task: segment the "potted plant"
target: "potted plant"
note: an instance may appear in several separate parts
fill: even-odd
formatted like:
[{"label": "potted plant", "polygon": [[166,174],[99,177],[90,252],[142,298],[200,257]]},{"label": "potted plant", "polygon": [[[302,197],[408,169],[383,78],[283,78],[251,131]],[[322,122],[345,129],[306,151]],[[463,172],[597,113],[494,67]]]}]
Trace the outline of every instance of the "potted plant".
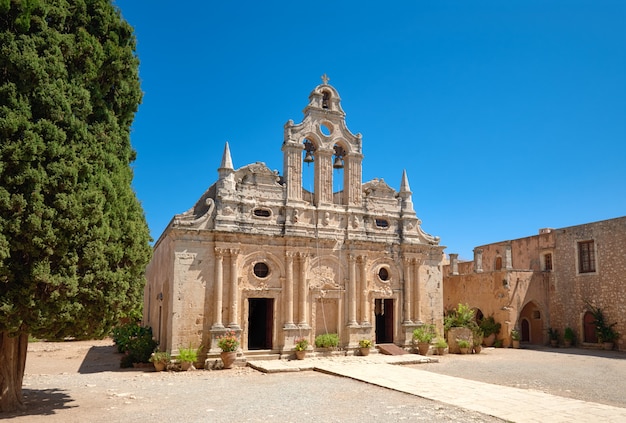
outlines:
[{"label": "potted plant", "polygon": [[228,331],[223,335],[218,337],[218,346],[222,351],[220,355],[222,360],[224,369],[231,369],[236,359],[237,351],[239,346],[239,342],[236,335],[234,331],[230,330],[232,331]]},{"label": "potted plant", "polygon": [[171,356],[168,352],[164,351],[160,351],[156,350],[151,356],[149,360],[154,366],[156,371],[164,371],[171,360]]},{"label": "potted plant", "polygon": [[370,350],[372,346],[372,341],[369,339],[360,339],[359,342],[360,354],[363,356],[368,356],[370,352]]},{"label": "potted plant", "polygon": [[548,327],[548,334],[550,342],[550,345],[553,347],[558,347],[558,330],[550,327],[549,329]]},{"label": "potted plant", "polygon": [[599,343],[603,344],[603,349],[608,350],[612,350],[614,346],[614,342],[619,338],[620,334],[613,329],[617,322],[610,324],[607,323],[601,308],[595,307],[587,301],[586,304],[593,315],[596,334]]},{"label": "potted plant", "polygon": [[475,310],[466,304],[458,304],[457,308],[452,310],[448,311],[444,317],[444,329],[446,333],[450,353],[459,353],[459,347],[455,339],[464,339],[470,341],[470,348],[473,343],[473,333],[478,327],[478,326],[475,320]]},{"label": "potted plant", "polygon": [[437,350],[437,354],[440,355],[444,355],[445,351],[448,346],[448,345],[444,338],[442,337],[438,337],[435,342],[435,347]]},{"label": "potted plant", "polygon": [[492,314],[490,316],[483,318],[479,326],[483,332],[484,340],[484,344],[489,347],[494,345],[497,334],[499,334],[501,328],[501,324],[496,322]]},{"label": "potted plant", "polygon": [[566,327],[563,337],[565,347],[569,347],[574,344],[575,339],[575,335],[573,329],[570,327]]},{"label": "potted plant", "polygon": [[435,329],[434,325],[423,325],[413,331],[413,342],[417,345],[418,349],[420,355],[427,355],[429,350],[431,341],[435,336]]},{"label": "potted plant", "polygon": [[456,341],[459,348],[461,354],[467,354],[471,345],[471,343],[468,339],[458,338]]},{"label": "potted plant", "polygon": [[190,347],[191,348],[180,348],[177,358],[181,364],[181,369],[184,371],[190,370],[194,370],[195,368],[193,364],[197,361],[197,350]]},{"label": "potted plant", "polygon": [[306,351],[309,345],[308,339],[303,337],[297,339],[296,338],[294,347],[295,353],[297,359],[300,360],[304,359],[306,354]]},{"label": "potted plant", "polygon": [[339,339],[338,334],[334,333],[328,334],[323,334],[316,336],[315,341],[315,348],[322,348],[333,349],[337,347],[339,343]]},{"label": "potted plant", "polygon": [[511,332],[512,346],[517,349],[518,348],[520,347],[520,343],[521,335],[519,331],[515,329],[514,328]]}]

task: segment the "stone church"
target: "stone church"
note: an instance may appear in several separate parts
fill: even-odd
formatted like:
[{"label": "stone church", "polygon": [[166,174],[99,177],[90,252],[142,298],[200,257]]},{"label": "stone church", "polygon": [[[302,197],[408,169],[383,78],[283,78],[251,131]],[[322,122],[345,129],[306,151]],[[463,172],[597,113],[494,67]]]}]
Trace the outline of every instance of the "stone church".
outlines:
[{"label": "stone church", "polygon": [[[174,217],[156,243],[153,258],[147,269],[147,283],[144,296],[144,324],[151,326],[161,348],[175,354],[182,347],[202,347],[202,357],[216,357],[219,352],[217,338],[232,329],[241,340],[241,355],[270,354],[286,357],[293,353],[294,339],[306,337],[313,346],[315,336],[327,333],[338,333],[341,348],[349,353],[358,347],[358,341],[365,338],[384,343],[409,346],[414,328],[425,323],[435,324],[441,333],[443,309],[442,284],[443,246],[439,246],[439,239],[424,232],[414,209],[407,173],[399,173],[400,190],[396,191],[380,178],[362,183],[362,136],[348,130],[338,93],[325,76],[310,94],[302,122],[297,124],[290,120],[284,125],[282,176],[259,161],[234,170],[228,143],[224,149],[216,180],[189,210]],[[309,175],[313,182],[308,190],[303,187],[303,177]]]}]

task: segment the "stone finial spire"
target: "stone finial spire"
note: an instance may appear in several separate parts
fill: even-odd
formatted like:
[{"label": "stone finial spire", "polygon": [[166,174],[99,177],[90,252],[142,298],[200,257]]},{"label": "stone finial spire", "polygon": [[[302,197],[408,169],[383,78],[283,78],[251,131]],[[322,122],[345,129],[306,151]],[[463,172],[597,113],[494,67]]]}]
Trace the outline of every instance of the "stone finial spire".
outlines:
[{"label": "stone finial spire", "polygon": [[235,173],[232,162],[231,155],[228,142],[226,142],[224,150],[220,167],[218,169],[218,190],[234,191],[235,187],[234,173]]},{"label": "stone finial spire", "polygon": [[234,170],[232,162],[231,155],[228,142],[226,142],[225,145],[221,163],[219,170],[218,168],[219,171],[226,170],[232,171]]},{"label": "stone finial spire", "polygon": [[403,214],[415,214],[413,207],[412,198],[412,193],[411,193],[407,175],[406,170],[403,170],[402,180],[401,183],[399,195],[402,201],[401,206],[401,210]]},{"label": "stone finial spire", "polygon": [[406,170],[404,168],[401,182],[400,191],[401,193],[406,192],[411,193],[407,175]]}]

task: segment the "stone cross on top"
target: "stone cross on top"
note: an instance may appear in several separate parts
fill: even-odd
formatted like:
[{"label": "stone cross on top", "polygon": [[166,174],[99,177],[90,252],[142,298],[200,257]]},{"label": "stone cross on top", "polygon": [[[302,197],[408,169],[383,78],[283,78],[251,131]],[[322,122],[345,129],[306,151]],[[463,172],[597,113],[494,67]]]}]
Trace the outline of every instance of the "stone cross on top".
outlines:
[{"label": "stone cross on top", "polygon": [[327,76],[326,72],[325,74],[321,76],[321,78],[323,82],[324,85],[327,85],[329,80],[331,79]]}]

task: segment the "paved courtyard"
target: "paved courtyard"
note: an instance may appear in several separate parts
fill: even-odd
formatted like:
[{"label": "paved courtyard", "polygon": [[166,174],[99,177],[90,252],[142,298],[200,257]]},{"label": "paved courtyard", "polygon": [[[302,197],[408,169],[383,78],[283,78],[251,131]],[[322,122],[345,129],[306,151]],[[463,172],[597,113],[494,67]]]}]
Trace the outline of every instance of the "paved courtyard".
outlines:
[{"label": "paved courtyard", "polygon": [[301,362],[279,362],[272,365],[316,367],[323,371],[303,371],[267,374],[249,368],[179,373],[159,373],[142,370],[122,370],[117,367],[119,358],[108,340],[89,343],[36,343],[29,346],[24,391],[29,409],[24,413],[0,416],[18,422],[138,422],[147,420],[197,422],[332,421],[337,422],[400,421],[448,422],[453,421],[497,422],[506,421],[580,421],[584,419],[594,421],[626,421],[626,355],[615,352],[593,352],[577,349],[537,350],[487,349],[483,354],[472,356],[445,355],[438,363],[400,365],[383,363],[389,356],[351,357],[328,360],[309,358]]}]

